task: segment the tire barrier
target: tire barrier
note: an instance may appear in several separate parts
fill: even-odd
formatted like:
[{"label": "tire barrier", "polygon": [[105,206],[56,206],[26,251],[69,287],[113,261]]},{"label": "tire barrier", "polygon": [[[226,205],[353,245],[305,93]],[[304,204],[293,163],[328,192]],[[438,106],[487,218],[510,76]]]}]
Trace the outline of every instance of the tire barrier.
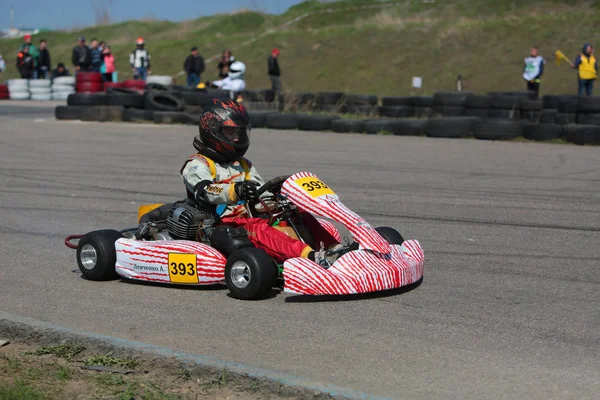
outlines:
[{"label": "tire barrier", "polygon": [[518,121],[507,119],[488,119],[479,121],[475,129],[474,138],[488,140],[508,140],[523,136],[524,127],[522,121]]},{"label": "tire barrier", "polygon": [[449,117],[447,118],[433,118],[428,120],[426,127],[426,134],[428,137],[443,138],[450,138],[471,137],[474,135],[476,126],[480,119],[473,117]]}]

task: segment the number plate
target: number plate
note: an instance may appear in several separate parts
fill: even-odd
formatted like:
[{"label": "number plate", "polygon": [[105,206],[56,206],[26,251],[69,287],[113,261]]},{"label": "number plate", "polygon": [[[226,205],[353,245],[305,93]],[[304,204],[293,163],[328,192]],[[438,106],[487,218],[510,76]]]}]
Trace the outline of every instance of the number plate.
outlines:
[{"label": "number plate", "polygon": [[299,185],[305,192],[314,198],[325,195],[335,195],[335,192],[332,190],[324,183],[316,177],[306,177],[295,180],[295,183]]},{"label": "number plate", "polygon": [[199,282],[197,274],[197,259],[196,254],[173,253],[169,253],[168,257],[169,269],[169,275],[171,283],[194,284]]}]

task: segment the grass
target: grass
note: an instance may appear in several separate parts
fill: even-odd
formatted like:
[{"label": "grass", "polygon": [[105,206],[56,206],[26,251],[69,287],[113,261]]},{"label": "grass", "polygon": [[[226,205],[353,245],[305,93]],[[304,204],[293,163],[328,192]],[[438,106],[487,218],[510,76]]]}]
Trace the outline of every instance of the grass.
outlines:
[{"label": "grass", "polygon": [[[541,87],[542,94],[571,93],[575,90],[576,73],[564,64],[556,66],[551,61],[555,50],[560,49],[574,59],[584,42],[599,42],[600,32],[596,28],[600,22],[599,1],[583,0],[558,1],[546,0],[512,1],[482,0],[449,0],[426,3],[420,0],[399,0],[384,2],[373,0],[347,0],[334,3],[304,2],[277,16],[252,12],[216,15],[178,23],[163,21],[130,21],[108,26],[97,26],[71,32],[46,32],[33,38],[36,43],[43,36],[48,39],[53,61],[70,63],[71,51],[79,34],[106,40],[112,47],[120,77],[129,78],[128,56],[138,36],[143,36],[152,55],[153,73],[172,76],[181,71],[183,61],[192,45],[197,45],[205,58],[217,55],[225,48],[233,48],[234,55],[247,65],[248,88],[262,88],[270,86],[266,70],[266,59],[272,47],[281,48],[280,63],[284,88],[293,91],[344,91],[349,93],[387,95],[429,94],[441,90],[454,90],[457,74],[462,76],[464,90],[482,93],[489,91],[525,90],[521,76],[523,60],[532,44],[538,44],[548,63]],[[0,40],[0,52],[11,67],[0,79],[15,78],[14,58],[20,43],[19,39]],[[203,79],[216,79],[216,61],[207,64]],[[422,76],[424,89],[418,92],[410,88],[412,76]],[[314,13],[293,23],[285,24],[307,13]],[[244,47],[239,45],[251,38],[257,39]]]},{"label": "grass", "polygon": [[98,355],[93,355],[85,359],[84,365],[89,366],[95,365],[111,367],[109,366],[116,366],[120,367],[124,369],[135,369],[139,365],[139,361],[129,358],[117,358],[113,357],[109,354],[102,354]]},{"label": "grass", "polygon": [[45,395],[31,386],[20,380],[16,380],[15,382],[4,387],[0,387],[0,400],[43,400]]},{"label": "grass", "polygon": [[71,344],[61,344],[61,345],[41,347],[32,352],[26,353],[26,355],[38,355],[36,356],[45,355],[53,355],[60,358],[67,359],[71,359],[82,352],[85,351],[85,347],[77,345]]}]

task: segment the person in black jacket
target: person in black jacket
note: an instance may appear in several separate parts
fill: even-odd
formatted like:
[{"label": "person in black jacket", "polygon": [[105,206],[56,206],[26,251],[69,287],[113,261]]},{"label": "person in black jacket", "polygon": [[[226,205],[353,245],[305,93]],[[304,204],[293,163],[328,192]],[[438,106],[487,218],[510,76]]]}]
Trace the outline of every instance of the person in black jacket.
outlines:
[{"label": "person in black jacket", "polygon": [[18,69],[20,73],[21,79],[32,79],[34,75],[35,65],[33,56],[29,52],[29,46],[24,46],[22,50],[18,54],[16,64]]},{"label": "person in black jacket", "polygon": [[85,37],[81,35],[78,39],[78,45],[73,48],[72,57],[72,62],[77,72],[82,71],[87,71],[90,69],[92,60],[90,48],[85,44]]},{"label": "person in black jacket", "polygon": [[51,66],[51,62],[49,50],[47,48],[47,42],[44,38],[40,42],[38,60],[37,64],[38,74],[38,79],[48,79],[50,74]]},{"label": "person in black jacket", "polygon": [[197,47],[191,47],[191,53],[185,60],[184,65],[184,69],[187,75],[187,86],[191,88],[195,88],[201,81],[201,74],[204,72],[205,68],[203,57],[199,55]]},{"label": "person in black jacket", "polygon": [[52,71],[52,79],[59,77],[68,76],[70,76],[69,70],[65,67],[64,63],[60,63],[56,66],[58,67]]},{"label": "person in black jacket", "polygon": [[279,64],[278,63],[279,51],[276,47],[272,51],[271,55],[268,59],[268,72],[272,85],[272,90],[275,94],[280,95],[282,90],[282,86],[280,78],[281,73],[280,72]]},{"label": "person in black jacket", "polygon": [[222,54],[221,58],[217,66],[219,73],[218,75],[219,79],[224,79],[228,77],[229,72],[229,68],[231,65],[235,60],[230,50],[224,50]]}]

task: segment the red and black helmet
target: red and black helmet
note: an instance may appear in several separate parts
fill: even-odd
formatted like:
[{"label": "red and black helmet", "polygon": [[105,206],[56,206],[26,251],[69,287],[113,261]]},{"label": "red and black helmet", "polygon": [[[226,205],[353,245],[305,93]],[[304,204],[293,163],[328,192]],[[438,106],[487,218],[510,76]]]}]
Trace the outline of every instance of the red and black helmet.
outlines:
[{"label": "red and black helmet", "polygon": [[230,100],[220,100],[216,99],[206,106],[201,113],[199,127],[199,136],[194,139],[194,147],[200,152],[217,162],[227,162],[239,160],[246,152],[250,144],[250,121],[248,113],[242,105]]}]

